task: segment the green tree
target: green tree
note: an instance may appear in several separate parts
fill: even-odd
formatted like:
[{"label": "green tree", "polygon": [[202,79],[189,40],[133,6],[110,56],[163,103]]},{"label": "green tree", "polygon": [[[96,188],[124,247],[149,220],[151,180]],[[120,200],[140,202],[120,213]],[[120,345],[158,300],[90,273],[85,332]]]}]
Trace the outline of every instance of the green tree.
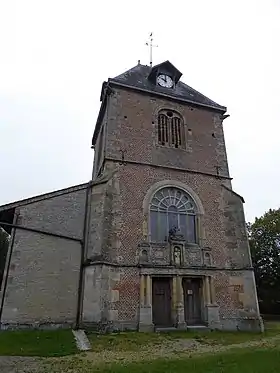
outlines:
[{"label": "green tree", "polygon": [[274,210],[271,209],[259,218],[256,218],[254,223],[247,225],[252,258],[253,265],[255,273],[257,289],[260,302],[260,308],[263,313],[276,313],[280,314],[280,209]]}]

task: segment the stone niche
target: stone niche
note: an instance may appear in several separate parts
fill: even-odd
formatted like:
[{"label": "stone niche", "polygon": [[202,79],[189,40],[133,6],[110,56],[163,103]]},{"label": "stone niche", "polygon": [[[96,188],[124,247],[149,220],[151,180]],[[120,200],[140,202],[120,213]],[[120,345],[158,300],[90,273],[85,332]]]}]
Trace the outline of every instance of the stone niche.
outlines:
[{"label": "stone niche", "polygon": [[151,249],[149,244],[144,242],[144,243],[138,245],[138,247],[136,261],[139,264],[144,265],[149,263],[151,259]]},{"label": "stone niche", "polygon": [[213,260],[211,250],[210,248],[206,248],[202,250],[202,265],[206,267],[212,267],[213,265]]},{"label": "stone niche", "polygon": [[174,266],[183,266],[186,264],[185,249],[185,240],[183,236],[180,233],[176,232],[171,232],[169,236],[169,242],[170,260],[170,264]]},{"label": "stone niche", "polygon": [[185,264],[184,253],[184,245],[182,244],[168,244],[167,247],[168,247],[167,250],[169,253],[169,265],[178,266],[182,266]]}]

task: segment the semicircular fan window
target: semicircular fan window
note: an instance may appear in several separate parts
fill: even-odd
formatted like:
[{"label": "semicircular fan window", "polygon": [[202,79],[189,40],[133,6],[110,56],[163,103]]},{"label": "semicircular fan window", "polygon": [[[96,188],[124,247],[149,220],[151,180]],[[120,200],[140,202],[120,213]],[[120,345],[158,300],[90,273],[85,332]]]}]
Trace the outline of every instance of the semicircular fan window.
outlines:
[{"label": "semicircular fan window", "polygon": [[177,232],[184,236],[186,241],[192,243],[197,243],[196,222],[197,209],[194,201],[188,193],[178,188],[170,187],[166,187],[157,191],[153,197],[150,206],[150,228],[151,240],[154,242],[163,242],[168,240],[170,232]]}]

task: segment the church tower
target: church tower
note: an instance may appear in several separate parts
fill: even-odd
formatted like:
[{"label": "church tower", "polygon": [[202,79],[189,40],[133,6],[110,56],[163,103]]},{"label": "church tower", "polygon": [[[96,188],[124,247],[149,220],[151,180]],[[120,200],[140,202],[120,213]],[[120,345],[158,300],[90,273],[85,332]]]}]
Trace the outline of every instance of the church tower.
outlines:
[{"label": "church tower", "polygon": [[226,107],[220,105],[198,92],[181,81],[182,74],[169,60],[153,67],[139,64],[122,74],[103,83],[101,94],[101,106],[91,144],[95,151],[92,186],[88,202],[87,233],[81,317],[83,324],[109,330],[119,329],[150,330],[161,328],[185,328],[198,327],[225,329],[249,329],[260,330],[262,326],[257,300],[254,276],[246,233],[243,206],[243,198],[232,190],[223,132],[223,120],[227,118]]}]

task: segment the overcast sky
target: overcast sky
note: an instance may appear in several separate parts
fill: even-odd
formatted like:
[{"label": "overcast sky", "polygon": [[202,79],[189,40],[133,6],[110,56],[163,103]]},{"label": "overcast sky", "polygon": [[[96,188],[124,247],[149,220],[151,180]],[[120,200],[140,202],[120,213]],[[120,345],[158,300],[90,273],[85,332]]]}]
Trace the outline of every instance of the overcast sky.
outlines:
[{"label": "overcast sky", "polygon": [[102,82],[121,73],[137,64],[139,58],[143,64],[149,64],[149,52],[145,44],[151,30],[155,34],[155,43],[160,46],[154,49],[154,64],[169,59],[183,74],[183,81],[220,104],[227,106],[230,117],[224,123],[225,134],[230,168],[234,190],[244,196],[246,218],[250,221],[270,208],[278,208],[280,204],[280,71],[280,0],[217,0],[147,1],[41,0],[0,0],[0,205],[9,202],[88,181],[91,176],[93,152],[90,148],[92,136],[100,104],[99,99]]}]

